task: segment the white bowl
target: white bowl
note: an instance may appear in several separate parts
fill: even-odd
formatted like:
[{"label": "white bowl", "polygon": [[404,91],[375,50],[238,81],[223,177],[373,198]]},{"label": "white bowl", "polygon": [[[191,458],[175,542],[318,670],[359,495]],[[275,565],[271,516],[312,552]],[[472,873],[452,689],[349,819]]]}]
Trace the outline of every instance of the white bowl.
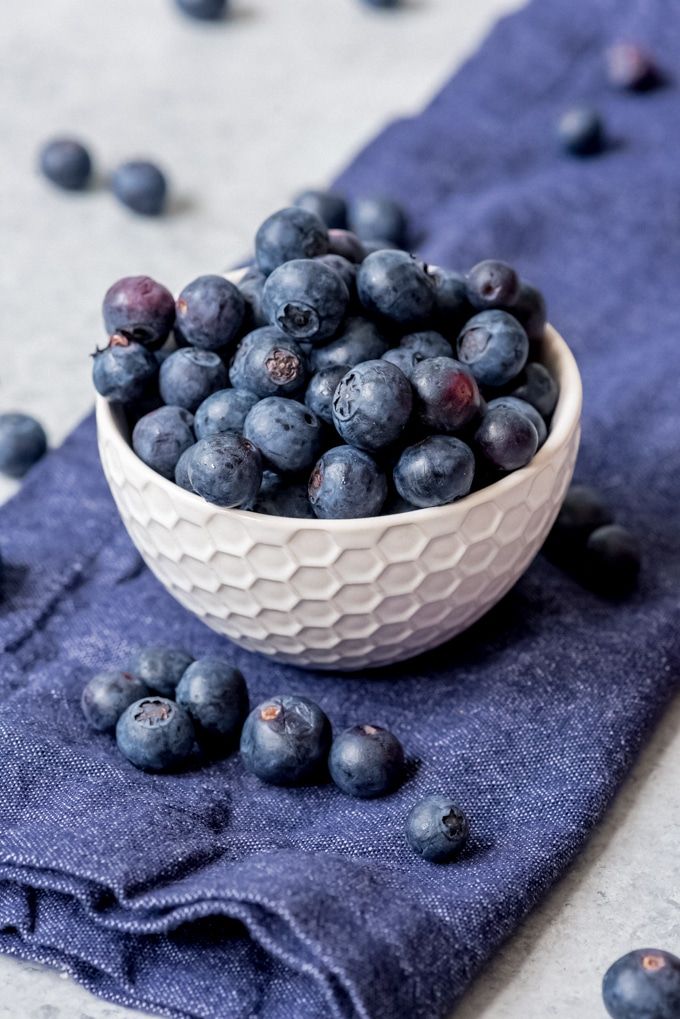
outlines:
[{"label": "white bowl", "polygon": [[550,529],[572,476],[580,437],[581,383],[575,360],[563,339],[550,325],[545,332],[545,362],[559,380],[560,394],[548,439],[529,465],[451,505],[394,515],[354,520],[298,520],[216,507],[153,472],[132,451],[122,408],[99,397],[96,405],[99,448],[104,472],[126,528],[150,569],[180,603],[214,629],[247,649],[260,652],[271,659],[306,667],[348,671],[397,662],[439,645],[464,630],[495,605],[527,569]]}]

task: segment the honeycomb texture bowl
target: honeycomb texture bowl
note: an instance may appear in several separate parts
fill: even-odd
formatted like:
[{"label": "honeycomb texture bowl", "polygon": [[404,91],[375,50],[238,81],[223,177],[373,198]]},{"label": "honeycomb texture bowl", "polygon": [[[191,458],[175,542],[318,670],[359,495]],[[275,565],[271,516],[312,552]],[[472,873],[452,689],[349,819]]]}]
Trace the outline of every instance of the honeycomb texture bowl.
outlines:
[{"label": "honeycomb texture bowl", "polygon": [[547,327],[544,358],[560,382],[560,396],[547,441],[528,466],[454,504],[392,516],[355,520],[330,521],[281,518],[215,507],[152,472],[132,451],[122,408],[97,398],[98,445],[105,474],[126,528],[150,569],[179,602],[214,629],[247,649],[298,666],[347,671],[394,663],[436,646],[464,630],[497,603],[527,568],[546,538],[571,478],[580,438],[581,382],[572,354],[554,329]]}]

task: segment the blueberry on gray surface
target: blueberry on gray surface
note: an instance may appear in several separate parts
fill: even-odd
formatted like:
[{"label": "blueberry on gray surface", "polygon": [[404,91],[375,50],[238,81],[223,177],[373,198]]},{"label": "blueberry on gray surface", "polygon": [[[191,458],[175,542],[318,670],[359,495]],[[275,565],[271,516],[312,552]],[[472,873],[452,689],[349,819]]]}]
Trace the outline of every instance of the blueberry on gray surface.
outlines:
[{"label": "blueberry on gray surface", "polygon": [[333,420],[337,431],[346,443],[369,452],[389,446],[401,436],[410,418],[413,404],[413,394],[409,381],[401,370],[383,359],[366,361],[351,368],[338,385],[332,400]]},{"label": "blueberry on gray surface", "polygon": [[468,273],[466,279],[467,296],[470,303],[474,308],[481,311],[489,309],[506,307],[513,305],[519,296],[520,286],[520,280],[518,275],[512,267],[503,261],[488,259],[476,264]]},{"label": "blueberry on gray surface", "polygon": [[401,454],[394,470],[394,484],[400,496],[412,506],[421,508],[448,504],[468,494],[474,478],[475,460],[471,449],[459,439],[445,435],[429,436],[417,443],[406,448]]},{"label": "blueberry on gray surface", "polygon": [[399,345],[400,347],[420,354],[422,358],[453,357],[452,345],[439,332],[432,330],[426,330],[407,334],[401,338]]},{"label": "blueberry on gray surface", "polygon": [[174,692],[183,674],[194,660],[185,650],[154,645],[141,648],[131,657],[128,670],[142,681],[153,691],[169,697],[174,697]]},{"label": "blueberry on gray surface", "polygon": [[132,446],[138,457],[151,468],[166,478],[173,479],[177,462],[184,451],[194,444],[193,415],[183,408],[176,406],[163,406],[143,416],[134,427],[132,435]]},{"label": "blueberry on gray surface", "polygon": [[487,405],[485,413],[497,407],[502,406],[511,407],[524,414],[533,424],[536,429],[538,438],[538,446],[540,449],[547,437],[547,427],[543,418],[536,408],[531,404],[513,395],[505,395],[491,400]]},{"label": "blueberry on gray surface", "polygon": [[213,504],[225,507],[244,507],[251,503],[259,489],[262,477],[262,461],[259,451],[247,437],[233,433],[209,435],[197,442],[188,463],[188,479],[194,492]]},{"label": "blueberry on gray surface", "polygon": [[375,324],[361,317],[349,317],[345,322],[342,330],[336,338],[323,346],[313,348],[310,355],[310,366],[314,372],[332,365],[345,365],[352,367],[364,361],[380,359],[390,346]]},{"label": "blueberry on gray surface", "polygon": [[16,479],[23,477],[28,471],[47,451],[47,439],[43,426],[34,418],[24,413],[11,412],[0,414],[0,473]]},{"label": "blueberry on gray surface", "polygon": [[212,393],[225,387],[229,381],[227,371],[220,357],[213,351],[201,350],[189,347],[180,349],[172,353],[161,365],[159,376],[159,387],[161,395],[166,404],[182,407],[192,412]]},{"label": "blueberry on gray surface", "polygon": [[414,806],[408,816],[406,824],[406,836],[411,848],[424,859],[431,862],[442,863],[455,859],[461,852],[467,840],[469,832],[468,823],[464,814],[456,804],[445,796],[431,795],[423,799]]},{"label": "blueberry on gray surface", "polygon": [[398,367],[409,380],[415,367],[425,356],[414,350],[400,347],[390,349],[383,355],[382,359]]},{"label": "blueberry on gray surface", "polygon": [[572,484],[567,492],[548,539],[549,544],[556,553],[561,549],[570,557],[576,549],[583,547],[590,534],[596,529],[612,523],[613,515],[602,495],[590,486],[581,484]]},{"label": "blueberry on gray surface", "polygon": [[193,726],[189,715],[185,708],[173,701],[163,697],[145,697],[130,705],[120,717],[116,726],[116,744],[125,758],[137,768],[154,772],[169,770],[182,764],[191,754],[195,740]]},{"label": "blueberry on gray surface", "polygon": [[193,489],[190,482],[188,470],[189,464],[195,445],[192,445],[185,450],[179,458],[175,467],[174,478],[175,484],[187,491],[193,493]]},{"label": "blueberry on gray surface", "polygon": [[176,306],[176,322],[185,341],[192,346],[212,351],[223,350],[233,344],[240,334],[246,311],[245,300],[241,292],[233,283],[218,275],[203,275],[189,283],[180,293]]},{"label": "blueberry on gray surface", "polygon": [[105,295],[102,309],[107,335],[122,334],[152,350],[160,348],[168,337],[175,321],[175,300],[168,289],[147,276],[133,276],[120,279],[110,287]]},{"label": "blueberry on gray surface", "polygon": [[317,261],[336,272],[341,278],[347,288],[350,300],[356,291],[356,276],[357,268],[355,263],[350,261],[343,256],[333,253],[329,253],[325,255],[318,256]]},{"label": "blueberry on gray surface", "polygon": [[111,176],[111,189],[120,202],[132,211],[142,215],[155,216],[163,212],[165,206],[167,191],[167,182],[164,174],[154,163],[144,160],[132,160],[119,165]]},{"label": "blueberry on gray surface", "polygon": [[344,519],[368,517],[379,515],[387,497],[388,487],[385,475],[373,458],[368,454],[351,446],[344,445],[332,448],[323,454],[315,466],[310,476],[308,489],[309,499],[316,517],[324,519]]},{"label": "blueberry on gray surface", "polygon": [[407,223],[405,214],[402,208],[396,201],[383,197],[365,197],[351,200],[348,209],[348,222],[350,230],[363,240],[383,239],[401,247],[406,242]]},{"label": "blueberry on gray surface", "polygon": [[474,436],[475,449],[489,465],[499,470],[512,471],[525,466],[533,457],[538,447],[538,434],[534,425],[527,415],[513,407],[503,405],[487,410]]},{"label": "blueberry on gray surface", "polygon": [[452,357],[436,357],[422,360],[414,367],[411,378],[414,396],[414,412],[421,424],[433,432],[446,434],[456,432],[473,419],[479,412],[481,400],[478,386],[470,370]]},{"label": "blueberry on gray surface", "polygon": [[242,673],[228,662],[218,656],[208,656],[196,660],[185,671],[176,689],[176,702],[186,709],[193,721],[197,740],[202,749],[214,756],[228,753],[238,742],[241,729],[250,709],[247,687]]},{"label": "blueberry on gray surface", "polygon": [[590,107],[575,107],[566,111],[561,117],[558,123],[557,131],[559,143],[565,152],[578,157],[590,156],[600,153],[605,145],[605,135],[603,122],[598,112]]},{"label": "blueberry on gray surface", "polygon": [[254,406],[248,414],[244,426],[244,435],[259,449],[266,464],[274,470],[286,474],[296,474],[311,468],[319,454],[322,440],[322,423],[306,405],[294,400],[277,397],[268,397]]},{"label": "blueberry on gray surface", "polygon": [[328,753],[331,741],[331,728],[329,720],[319,706],[305,697],[293,695],[283,695],[270,698],[259,705],[250,713],[243,728],[240,745],[241,756],[246,769],[263,781],[278,785],[295,785],[309,782],[322,777],[326,770]]},{"label": "blueberry on gray surface", "polygon": [[138,677],[129,672],[109,671],[97,674],[85,685],[81,698],[81,707],[84,717],[91,728],[99,732],[113,731],[121,714],[132,704],[150,693],[148,686]]},{"label": "blueberry on gray surface", "polygon": [[352,263],[359,264],[364,260],[366,253],[363,243],[352,231],[339,229],[329,229],[328,233],[329,243],[329,253],[339,255],[345,258]]},{"label": "blueberry on gray surface", "polygon": [[234,388],[252,393],[261,398],[277,395],[291,396],[300,392],[306,383],[308,373],[306,357],[298,343],[272,326],[265,326],[253,331],[243,338],[236,351],[229,370],[229,380]]},{"label": "blueberry on gray surface", "polygon": [[317,259],[294,259],[275,268],[266,281],[263,292],[263,309],[271,325],[296,339],[318,344],[330,339],[337,331],[347,312],[349,301],[349,291],[342,278],[337,271]]},{"label": "blueberry on gray surface", "polygon": [[178,7],[184,14],[197,20],[212,21],[219,20],[223,18],[228,8],[228,0],[175,0]]},{"label": "blueberry on gray surface", "polygon": [[314,214],[330,229],[345,229],[347,225],[347,207],[345,199],[339,194],[329,191],[309,189],[298,194],[294,201],[294,205]]},{"label": "blueberry on gray surface", "polygon": [[660,86],[664,83],[664,76],[656,64],[652,56],[639,45],[633,42],[619,41],[607,49],[606,56],[607,71],[610,83],[616,88],[636,92],[645,92]]},{"label": "blueberry on gray surface", "polygon": [[309,409],[327,424],[333,425],[332,400],[337,386],[346,373],[350,370],[350,365],[330,365],[317,371],[311,378],[306,389],[304,400]]},{"label": "blueberry on gray surface", "polygon": [[395,789],[402,779],[404,771],[404,752],[400,741],[389,731],[382,727],[371,724],[359,724],[346,729],[333,740],[329,757],[329,769],[331,777],[338,788],[345,794],[359,798],[370,798],[385,795]]},{"label": "blueberry on gray surface", "polygon": [[209,396],[201,403],[196,412],[194,422],[194,428],[197,439],[201,439],[211,435],[233,432],[241,433],[248,411],[261,399],[258,395],[243,389],[228,388],[219,390]]},{"label": "blueberry on gray surface", "polygon": [[651,948],[644,948],[629,952],[612,964],[605,974],[602,985],[603,1002],[611,1019],[676,1019],[680,1014],[680,959],[667,951]]},{"label": "blueberry on gray surface", "polygon": [[257,265],[264,274],[268,275],[280,265],[290,260],[311,259],[328,252],[328,233],[325,224],[313,213],[299,207],[289,207],[275,212],[262,223],[256,234],[255,243]]},{"label": "blueberry on gray surface", "polygon": [[435,304],[433,316],[437,329],[452,338],[457,336],[466,321],[474,314],[474,310],[470,304],[468,298],[466,282],[464,276],[457,272],[436,266],[428,266],[428,274],[433,282],[435,297]]},{"label": "blueberry on gray surface", "polygon": [[299,519],[314,519],[315,515],[309,501],[306,482],[291,482],[286,478],[281,478],[267,471],[268,477],[263,479],[260,489],[253,503],[246,508],[254,512],[275,516]]},{"label": "blueberry on gray surface", "polygon": [[549,417],[554,411],[559,395],[559,388],[556,381],[548,369],[542,364],[538,362],[528,362],[523,371],[513,382],[512,395],[526,401],[536,408],[544,418]]},{"label": "blueberry on gray surface", "polygon": [[546,303],[542,293],[530,283],[522,281],[517,299],[513,305],[511,311],[513,317],[517,319],[523,327],[532,343],[539,343],[543,340],[547,317]]},{"label": "blueberry on gray surface", "polygon": [[252,330],[267,325],[267,320],[262,307],[262,295],[267,276],[255,266],[250,266],[237,284],[245,302],[244,328]]},{"label": "blueberry on gray surface", "polygon": [[60,188],[71,191],[83,190],[89,183],[92,171],[92,160],[86,147],[80,142],[72,138],[56,138],[45,144],[41,150],[39,160],[39,166],[44,176]]},{"label": "blueberry on gray surface", "polygon": [[636,584],[641,566],[640,546],[635,536],[626,528],[614,523],[599,527],[591,532],[586,542],[583,567],[584,578],[595,590],[614,596],[627,594]]},{"label": "blueberry on gray surface", "polygon": [[456,347],[458,359],[468,366],[479,384],[494,387],[505,386],[525,367],[529,351],[529,341],[525,330],[513,315],[501,310],[489,310],[478,313],[470,319],[457,339]]},{"label": "blueberry on gray surface", "polygon": [[152,380],[156,379],[159,369],[158,362],[153,353],[140,344],[121,334],[114,334],[105,348],[96,352],[93,357],[92,374],[94,387],[99,394],[110,400],[126,403],[131,403],[142,398]]},{"label": "blueberry on gray surface", "polygon": [[357,275],[357,287],[359,298],[364,308],[371,314],[405,329],[427,325],[434,308],[434,284],[423,263],[406,252],[394,250],[381,250],[368,255],[360,266]]}]

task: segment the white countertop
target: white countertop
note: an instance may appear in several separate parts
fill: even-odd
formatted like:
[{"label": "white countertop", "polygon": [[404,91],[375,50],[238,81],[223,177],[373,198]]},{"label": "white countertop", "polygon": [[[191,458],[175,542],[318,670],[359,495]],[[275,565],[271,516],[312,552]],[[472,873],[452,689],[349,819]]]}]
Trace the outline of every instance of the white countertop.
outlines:
[{"label": "white countertop", "polygon": [[[199,273],[219,271],[247,253],[258,221],[304,186],[323,185],[390,117],[416,111],[476,45],[499,14],[523,5],[521,0],[412,0],[399,15],[367,10],[356,0],[234,0],[234,20],[219,27],[186,21],[175,13],[171,0],[50,0],[49,4],[7,4],[0,36],[0,116],[3,126],[0,273],[1,306],[0,410],[21,409],[40,417],[56,445],[93,403],[86,355],[104,340],[98,307],[107,285],[122,275],[146,272],[175,290]],[[617,956],[637,945],[680,948],[680,859],[676,850],[680,809],[674,787],[680,764],[680,703],[666,717],[610,813],[578,863],[481,976],[456,1013],[456,1019],[596,1019],[605,1015],[598,992],[602,973]],[[42,139],[65,131],[89,140],[102,172],[126,157],[147,156],[159,160],[172,179],[175,201],[170,215],[160,220],[137,219],[119,206],[103,187],[83,196],[57,193],[34,173],[35,152]],[[97,1000],[62,974],[0,956],[0,1016],[15,1019],[123,1019],[137,1014]],[[12,483],[0,480],[0,500],[14,491]]]}]

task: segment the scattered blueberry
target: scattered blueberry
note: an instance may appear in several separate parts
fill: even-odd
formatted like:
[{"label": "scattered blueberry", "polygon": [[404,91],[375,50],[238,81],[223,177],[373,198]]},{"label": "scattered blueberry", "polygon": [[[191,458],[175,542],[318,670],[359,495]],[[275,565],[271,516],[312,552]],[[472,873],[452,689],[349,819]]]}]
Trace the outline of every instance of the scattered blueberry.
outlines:
[{"label": "scattered blueberry", "polygon": [[317,259],[296,259],[287,262],[274,269],[266,281],[263,292],[263,309],[271,325],[275,326],[291,337],[317,344],[330,339],[337,331],[347,311],[349,300],[349,292],[343,280],[338,273]]},{"label": "scattered blueberry", "polygon": [[27,472],[47,451],[47,439],[43,428],[37,420],[28,415],[20,413],[1,413],[0,418],[0,473],[16,479],[23,477]]},{"label": "scattered blueberry", "polygon": [[584,565],[585,578],[593,588],[604,593],[616,596],[626,594],[636,585],[641,566],[640,546],[634,535],[624,527],[615,523],[602,526],[592,531],[586,541]]},{"label": "scattered blueberry", "polygon": [[663,76],[652,57],[639,46],[633,43],[621,41],[614,44],[607,50],[606,57],[608,75],[610,83],[617,88],[638,92],[644,92],[649,91],[663,84]]},{"label": "scattered blueberry", "polygon": [[132,403],[142,398],[151,382],[157,377],[159,369],[157,361],[153,353],[143,346],[121,334],[114,334],[110,339],[107,347],[96,352],[93,358],[92,378],[96,391],[109,400],[127,403]]},{"label": "scattered blueberry", "polygon": [[135,767],[149,771],[165,771],[184,763],[192,751],[195,738],[190,716],[184,708],[173,701],[162,697],[147,697],[139,700],[126,709],[119,719],[116,728],[116,739],[119,750]]},{"label": "scattered blueberry", "polygon": [[532,423],[536,430],[538,438],[538,448],[542,446],[547,436],[547,426],[542,416],[534,406],[526,401],[513,395],[508,395],[492,399],[487,405],[487,412],[493,410],[495,407],[504,406],[513,408],[526,416]]},{"label": "scattered blueberry", "polygon": [[290,207],[278,211],[265,220],[257,232],[255,242],[257,264],[264,274],[268,275],[281,264],[292,260],[311,259],[328,252],[328,233],[323,221],[316,215],[298,207]]},{"label": "scattered blueberry", "polygon": [[103,302],[103,314],[107,335],[122,334],[152,350],[161,347],[168,337],[175,321],[175,304],[173,296],[165,287],[146,276],[135,276],[121,278],[108,289]]},{"label": "scattered blueberry", "polygon": [[498,260],[485,260],[475,265],[468,273],[466,283],[468,300],[473,307],[479,311],[510,306],[515,303],[519,295],[520,287],[520,278],[514,269],[506,263]]},{"label": "scattered blueberry", "polygon": [[459,439],[445,435],[432,435],[405,449],[400,456],[394,471],[394,482],[399,495],[413,507],[424,507],[445,505],[468,494],[474,478],[475,460],[471,449]]},{"label": "scattered blueberry", "polygon": [[329,365],[315,373],[310,380],[305,395],[305,403],[314,414],[328,424],[333,425],[332,401],[335,390],[341,379],[351,368],[347,365]]},{"label": "scattered blueberry", "polygon": [[399,246],[405,243],[407,226],[406,217],[402,208],[398,203],[388,198],[372,197],[353,199],[349,204],[348,215],[349,228],[362,240],[382,239]]},{"label": "scattered blueberry", "polygon": [[197,442],[187,464],[188,479],[194,492],[213,504],[225,507],[247,506],[255,498],[260,486],[262,475],[262,464],[259,452],[249,439],[234,433],[211,435]]},{"label": "scattered blueberry", "polygon": [[322,425],[318,418],[303,404],[293,400],[279,397],[268,397],[254,406],[248,414],[244,426],[244,434],[260,451],[267,464],[276,471],[288,474],[296,474],[310,468],[319,455],[322,437]]},{"label": "scattered blueberry", "polygon": [[212,394],[201,403],[196,412],[194,422],[194,428],[197,439],[207,438],[207,436],[229,432],[241,433],[248,411],[259,401],[259,396],[246,390],[236,389],[222,389]]},{"label": "scattered blueberry", "polygon": [[410,417],[413,403],[412,389],[406,376],[395,366],[383,360],[370,360],[355,366],[346,374],[336,388],[332,403],[334,424],[339,434],[347,443],[367,451],[374,451],[390,445],[397,440],[404,430]]},{"label": "scattered blueberry", "polygon": [[566,557],[571,557],[575,550],[583,547],[590,534],[595,530],[613,522],[613,514],[600,494],[588,485],[574,484],[568,490],[549,537],[549,543],[555,552],[564,551]]},{"label": "scattered blueberry", "polygon": [[132,431],[132,446],[138,457],[152,469],[169,479],[173,479],[177,463],[181,455],[195,440],[193,429],[193,417],[186,409],[176,406],[163,406],[141,417]]},{"label": "scattered blueberry", "polygon": [[183,674],[192,663],[194,659],[183,650],[169,648],[162,646],[148,646],[140,649],[134,654],[129,664],[129,671],[149,687],[153,691],[168,697],[174,697],[175,690]]},{"label": "scattered blueberry", "polygon": [[536,362],[531,362],[526,364],[522,374],[513,381],[512,395],[532,404],[544,418],[548,418],[554,411],[559,395],[559,390],[555,380],[549,371],[543,364]]},{"label": "scattered blueberry", "polygon": [[563,150],[574,156],[588,156],[600,153],[603,149],[605,144],[605,136],[603,122],[597,111],[587,107],[575,107],[565,112],[560,119],[558,126],[558,137]]},{"label": "scattered blueberry", "polygon": [[159,215],[164,209],[167,190],[167,182],[165,176],[155,164],[142,160],[124,162],[111,175],[111,189],[121,203],[136,213],[150,216]]},{"label": "scattered blueberry", "polygon": [[470,370],[452,357],[436,357],[422,360],[414,367],[411,378],[414,394],[414,410],[422,425],[435,432],[447,434],[458,431],[478,414],[481,400],[477,384]]},{"label": "scattered blueberry", "polygon": [[166,404],[182,407],[193,412],[212,393],[225,387],[228,381],[227,371],[221,359],[215,352],[190,348],[181,348],[170,355],[161,365],[159,377],[159,385],[161,396]]},{"label": "scattered blueberry", "polygon": [[423,264],[406,252],[391,250],[381,250],[368,255],[360,266],[357,275],[357,288],[361,303],[368,312],[400,327],[418,327],[427,323],[434,309],[434,285]]},{"label": "scattered blueberry", "polygon": [[307,369],[306,360],[302,350],[296,341],[286,336],[274,327],[269,326],[256,329],[240,342],[229,371],[229,378],[234,388],[252,393],[261,398],[274,395],[291,396],[298,394],[304,386],[307,379]]},{"label": "scattered blueberry", "polygon": [[400,347],[410,350],[418,354],[423,358],[453,357],[451,345],[438,331],[428,330],[407,334],[400,339]]},{"label": "scattered blueberry", "polygon": [[45,177],[60,188],[73,191],[82,190],[88,185],[92,171],[92,163],[90,155],[85,146],[77,140],[69,138],[57,138],[47,143],[41,150],[39,161],[40,168]]},{"label": "scattered blueberry", "polygon": [[379,515],[387,497],[387,482],[384,474],[373,459],[367,453],[350,446],[337,446],[325,452],[313,469],[309,482],[309,499],[316,516],[323,519],[343,519],[366,517]]},{"label": "scattered blueberry", "polygon": [[247,770],[266,782],[278,785],[296,785],[317,779],[323,775],[331,740],[331,728],[328,718],[316,704],[305,697],[290,695],[281,695],[269,699],[256,707],[248,717],[242,731],[240,749],[243,762]]},{"label": "scattered blueberry", "polygon": [[129,672],[110,671],[95,675],[86,685],[82,693],[81,702],[82,711],[90,727],[99,732],[114,731],[119,718],[125,709],[138,700],[148,695],[150,691],[143,681]]},{"label": "scattered blueberry", "polygon": [[533,423],[525,414],[513,407],[498,406],[486,412],[475,434],[475,446],[482,457],[494,468],[505,471],[513,471],[526,465],[533,457],[538,447],[538,433]]},{"label": "scattered blueberry", "polygon": [[469,831],[467,819],[462,811],[446,796],[430,795],[416,804],[411,811],[407,819],[406,830],[407,839],[412,849],[425,860],[440,863],[447,862],[458,856],[466,843]]},{"label": "scattered blueberry", "polygon": [[185,14],[195,19],[212,21],[219,20],[223,18],[228,8],[228,0],[176,0],[177,7]]},{"label": "scattered blueberry", "polygon": [[382,727],[370,724],[360,724],[348,728],[333,740],[329,758],[329,769],[331,777],[340,790],[348,795],[360,798],[368,798],[385,795],[393,790],[401,781],[404,770],[404,753],[401,743],[392,733]]},{"label": "scattered blueberry", "polygon": [[312,348],[309,361],[314,372],[333,365],[345,365],[352,367],[364,361],[380,359],[387,350],[389,345],[374,323],[359,317],[347,318],[341,333],[327,345]]},{"label": "scattered blueberry", "polygon": [[359,264],[364,260],[366,253],[364,246],[358,237],[350,231],[339,229],[329,229],[328,233],[329,241],[329,253],[339,255],[345,258],[352,263]]},{"label": "scattered blueberry", "polygon": [[345,230],[347,225],[347,206],[344,198],[340,195],[327,191],[310,189],[300,193],[294,201],[294,205],[316,215],[329,229],[336,229]]},{"label": "scattered blueberry", "polygon": [[470,319],[457,339],[457,357],[467,365],[479,384],[495,387],[500,387],[511,381],[523,368],[527,360],[529,349],[529,342],[525,330],[513,316],[501,310],[488,310],[477,314]]},{"label": "scattered blueberry", "polygon": [[647,948],[632,951],[617,960],[607,971],[603,979],[602,990],[604,1004],[612,1019],[676,1019],[680,1014],[680,959],[668,952],[659,949]]},{"label": "scattered blueberry", "polygon": [[176,700],[191,716],[199,745],[212,755],[219,756],[229,752],[238,742],[241,730],[249,710],[249,697],[242,673],[225,660],[215,656],[208,656],[195,661],[185,671],[176,689]]},{"label": "scattered blueberry", "polygon": [[176,324],[186,342],[192,346],[211,351],[222,350],[232,345],[240,334],[246,311],[245,299],[237,287],[222,276],[214,275],[205,275],[199,277],[185,287],[180,294],[176,306]]}]

